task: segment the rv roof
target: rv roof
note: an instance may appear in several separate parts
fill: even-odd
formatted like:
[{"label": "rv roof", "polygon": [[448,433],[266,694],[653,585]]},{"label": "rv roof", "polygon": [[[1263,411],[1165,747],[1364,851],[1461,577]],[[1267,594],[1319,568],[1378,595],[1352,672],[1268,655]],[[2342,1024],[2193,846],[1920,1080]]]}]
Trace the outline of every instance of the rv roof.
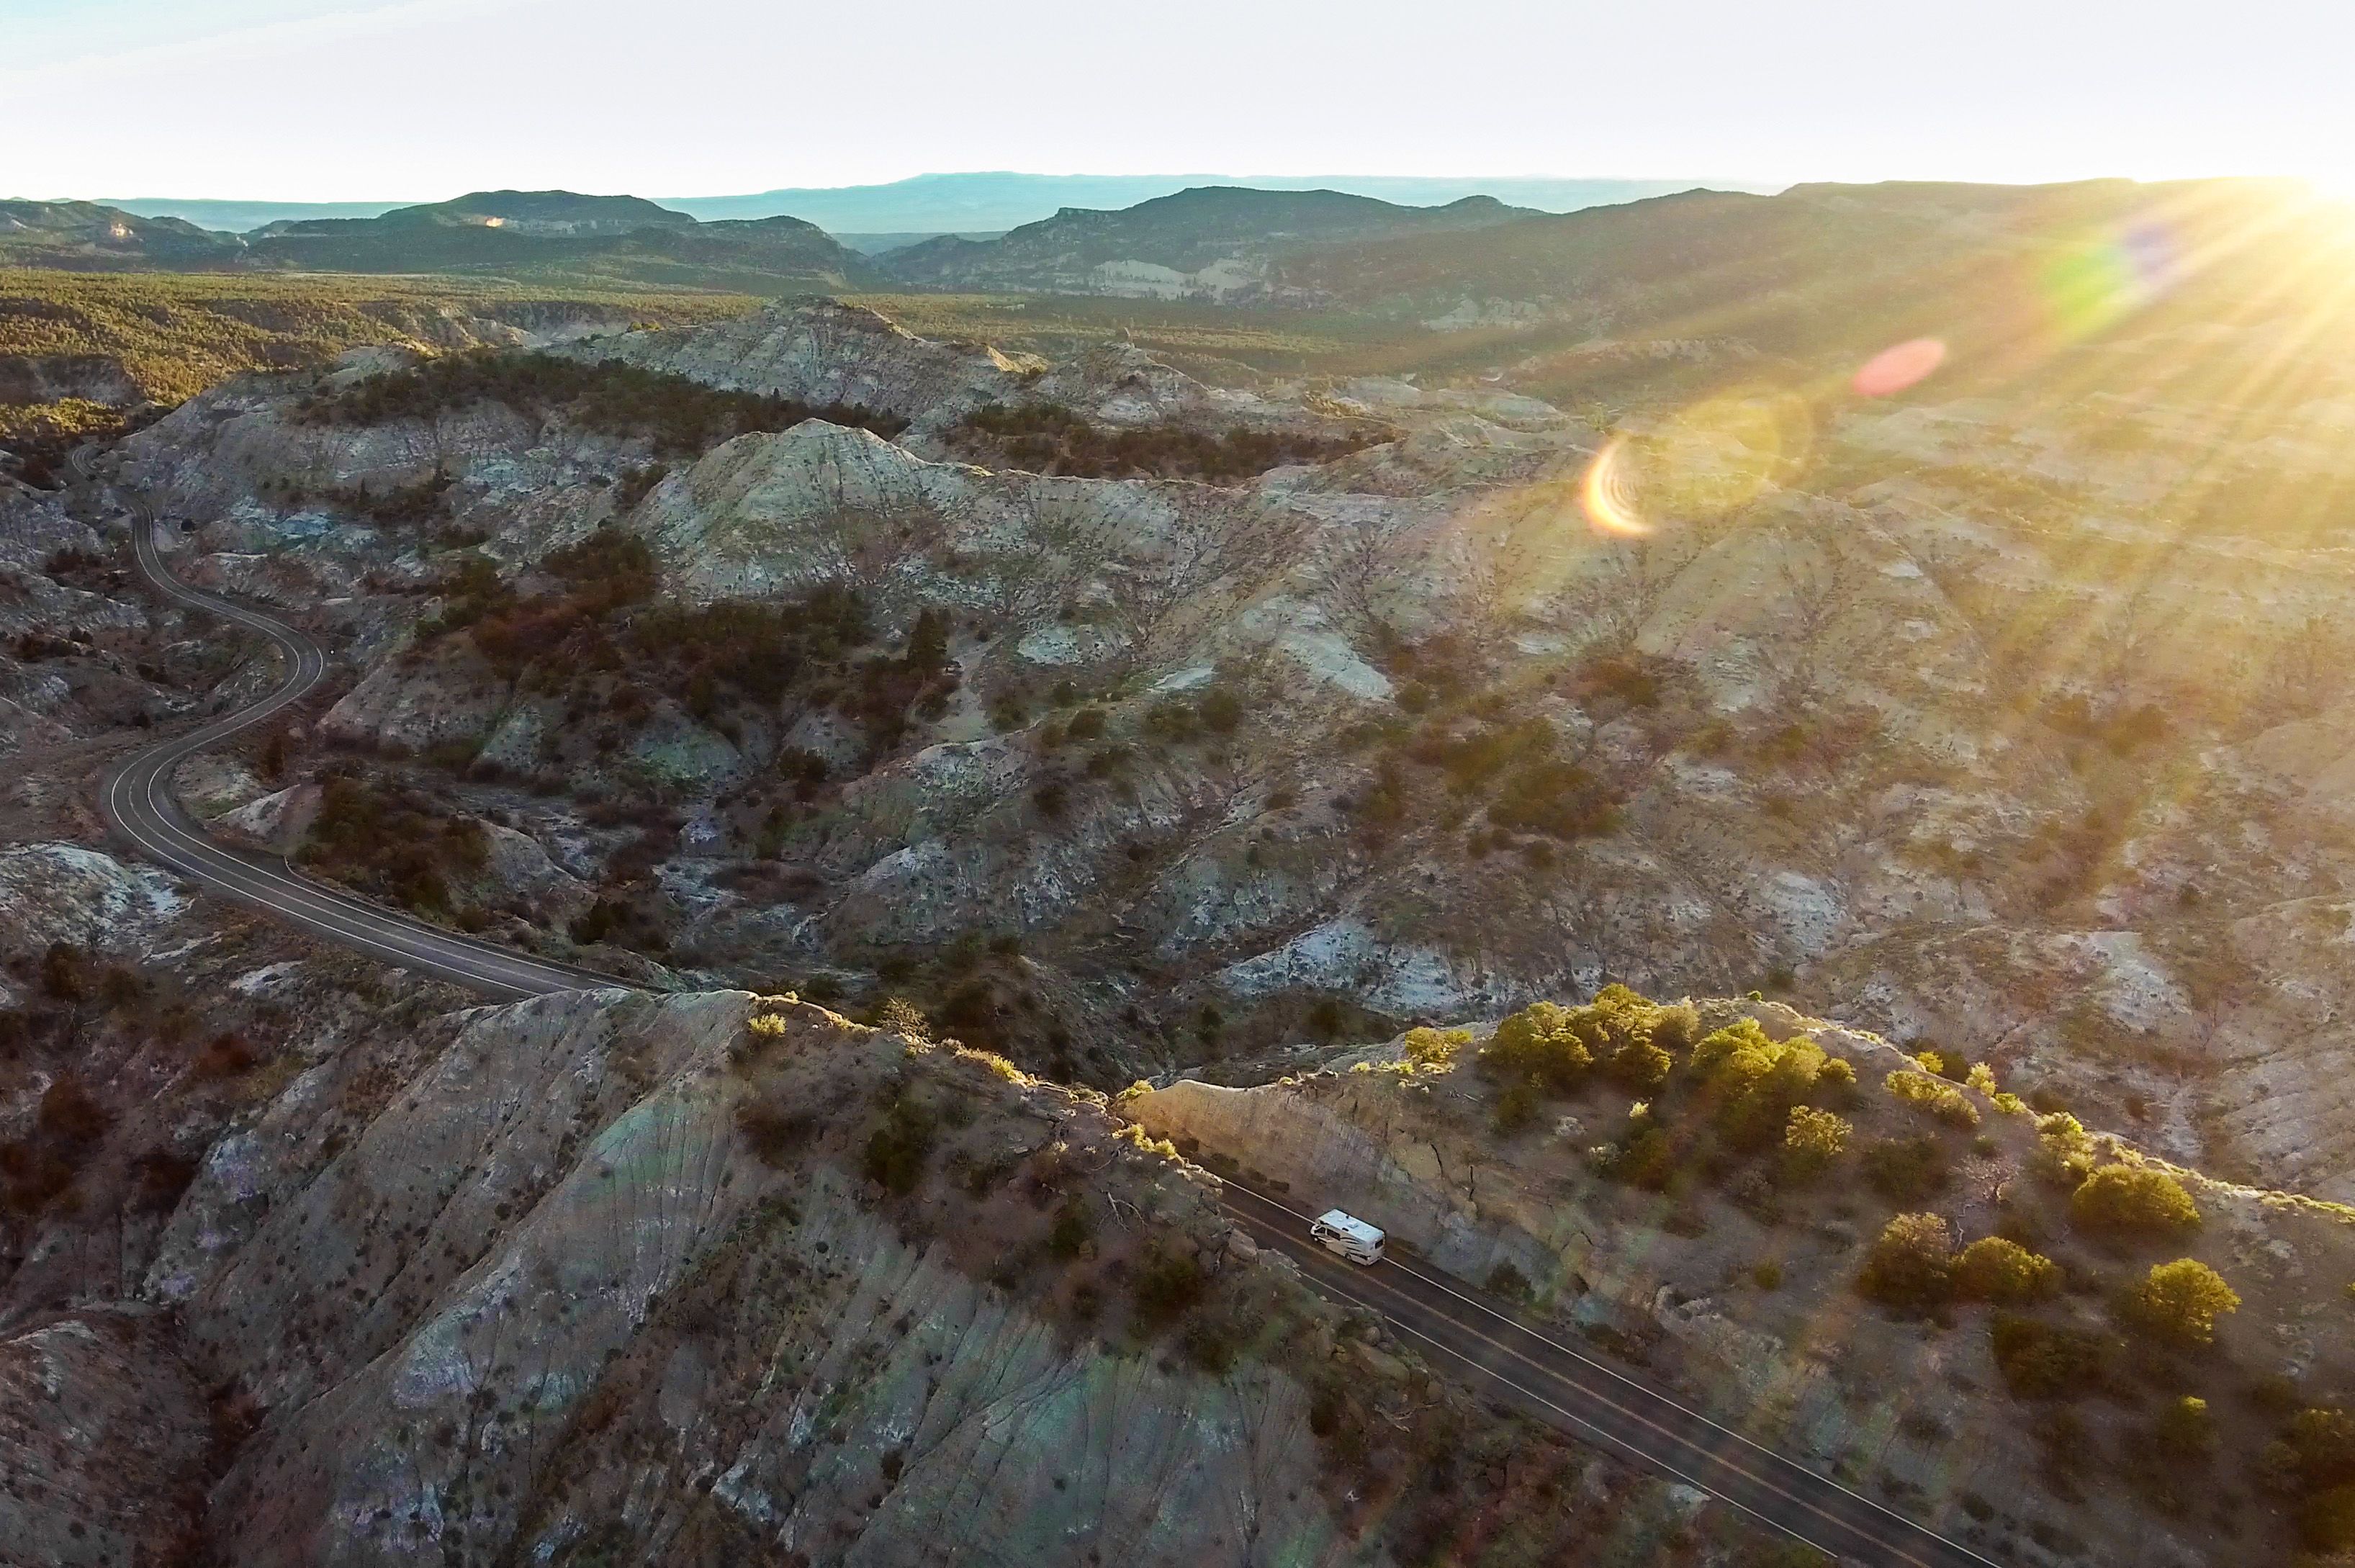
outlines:
[{"label": "rv roof", "polygon": [[1383,1240],[1383,1232],[1379,1229],[1339,1210],[1332,1210],[1321,1215],[1318,1222],[1328,1229],[1367,1244],[1378,1243]]}]

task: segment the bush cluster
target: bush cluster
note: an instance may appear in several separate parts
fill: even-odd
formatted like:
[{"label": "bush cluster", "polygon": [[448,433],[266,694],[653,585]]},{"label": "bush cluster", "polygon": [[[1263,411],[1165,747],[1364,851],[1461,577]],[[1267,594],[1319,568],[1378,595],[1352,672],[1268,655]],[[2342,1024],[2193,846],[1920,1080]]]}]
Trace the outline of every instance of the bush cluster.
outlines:
[{"label": "bush cluster", "polygon": [[1591,1071],[1634,1091],[1651,1091],[1666,1082],[1675,1063],[1675,1052],[1690,1048],[1699,1030],[1699,1015],[1688,1003],[1662,1008],[1624,986],[1612,984],[1589,1003],[1571,1009],[1542,1000],[1504,1019],[1479,1052],[1480,1070],[1511,1088],[1558,1097],[1576,1092]]},{"label": "bush cluster", "polygon": [[2261,1461],[2268,1484],[2297,1499],[2300,1529],[2307,1546],[2321,1553],[2355,1550],[2355,1414],[2336,1406],[2299,1410],[2278,1439],[2268,1445]]},{"label": "bush cluster", "polygon": [[1754,1019],[1745,1018],[1702,1039],[1694,1049],[1689,1065],[1718,1136],[1726,1147],[1743,1153],[1763,1147],[1787,1129],[1792,1110],[1818,1091],[1819,1081],[1835,1092],[1853,1083],[1853,1071],[1845,1061],[1833,1061],[1814,1041],[1801,1035],[1780,1042],[1773,1040]]},{"label": "bush cluster", "polygon": [[321,805],[297,859],[324,874],[423,914],[447,916],[457,912],[451,881],[482,870],[488,859],[488,840],[480,822],[445,816],[422,795],[389,787],[355,773],[336,773],[323,778]]},{"label": "bush cluster", "polygon": [[2118,1347],[2110,1338],[2093,1330],[2052,1324],[2019,1315],[1998,1314],[1989,1328],[1994,1358],[2008,1388],[2018,1397],[2034,1399],[2075,1398],[2093,1392],[2105,1383]]},{"label": "bush cluster", "polygon": [[2071,1214],[2077,1224],[2089,1230],[2122,1235],[2166,1236],[2198,1229],[2201,1216],[2194,1200],[2180,1182],[2167,1171],[2149,1166],[2115,1164],[2094,1169],[2076,1189],[2071,1199]]},{"label": "bush cluster", "polygon": [[1889,1073],[1884,1083],[1890,1093],[1914,1109],[1924,1110],[1949,1125],[1965,1127],[1977,1126],[1980,1117],[1977,1109],[1955,1083],[1925,1072],[1901,1068]]},{"label": "bush cluster", "polygon": [[[1601,775],[1558,755],[1561,736],[1549,721],[1534,718],[1509,723],[1476,721],[1465,729],[1460,719],[1433,717],[1401,749],[1406,761],[1438,772],[1452,795],[1465,797],[1490,791],[1486,811],[1489,824],[1502,835],[1525,832],[1567,841],[1610,834],[1618,827],[1620,796]],[[1428,690],[1418,686],[1407,688],[1429,701]],[[1381,765],[1396,772],[1392,759],[1384,758]]]},{"label": "bush cluster", "polygon": [[2129,1317],[2163,1339],[2186,1347],[2204,1347],[2212,1341],[2217,1319],[2240,1308],[2241,1297],[2215,1270],[2196,1259],[2185,1258],[2153,1265],[2127,1305]]},{"label": "bush cluster", "polygon": [[814,406],[794,399],[708,387],[687,378],[611,361],[592,363],[545,354],[485,351],[442,357],[409,368],[366,378],[349,388],[308,400],[295,411],[298,422],[368,426],[405,420],[432,421],[443,412],[491,401],[541,417],[556,411],[583,428],[618,437],[648,439],[659,453],[694,457],[741,433],[783,430],[812,418],[874,432],[889,439],[905,430],[907,421],[856,405]]},{"label": "bush cluster", "polygon": [[2033,1304],[2057,1296],[2063,1279],[2057,1264],[2006,1237],[1988,1235],[1955,1251],[1946,1221],[1934,1213],[1913,1212],[1893,1216],[1874,1243],[1859,1275],[1859,1288],[1866,1296],[1901,1311],[1932,1315],[1957,1298],[2010,1306]]},{"label": "bush cluster", "polygon": [[1040,473],[1088,477],[1162,476],[1219,481],[1246,478],[1280,465],[1322,463],[1363,448],[1369,439],[1356,435],[1324,436],[1232,426],[1221,431],[1174,425],[1114,428],[1098,425],[1070,409],[1051,403],[991,404],[975,410],[951,432],[950,442],[963,453],[985,461]]}]

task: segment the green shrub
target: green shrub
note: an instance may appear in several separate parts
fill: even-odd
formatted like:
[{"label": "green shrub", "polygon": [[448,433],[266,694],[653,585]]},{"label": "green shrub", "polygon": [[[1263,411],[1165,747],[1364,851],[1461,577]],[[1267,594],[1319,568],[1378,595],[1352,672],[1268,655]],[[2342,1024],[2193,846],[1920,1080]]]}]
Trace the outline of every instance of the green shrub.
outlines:
[{"label": "green shrub", "polygon": [[1949,1177],[1944,1149],[1934,1137],[1919,1135],[1911,1137],[1878,1140],[1863,1151],[1861,1163],[1867,1184],[1877,1193],[1893,1202],[1915,1203],[1944,1189]]},{"label": "green shrub", "polygon": [[1746,1151],[1760,1148],[1785,1135],[1791,1109],[1812,1093],[1828,1058],[1819,1047],[1802,1035],[1779,1042],[1770,1040],[1754,1019],[1744,1019],[1703,1039],[1696,1046],[1689,1061],[1718,1136],[1731,1148]]},{"label": "green shrub", "polygon": [[2154,1265],[2130,1304],[2130,1317],[2162,1339],[2185,1346],[2205,1346],[2212,1341],[2217,1317],[2238,1310],[2242,1300],[2217,1271],[2197,1260],[2186,1258]]},{"label": "green shrub", "polygon": [[2291,1419],[2281,1439],[2267,1450],[2267,1467],[2283,1471],[2294,1485],[2309,1491],[2355,1482],[2355,1413],[2336,1407],[2316,1407],[2300,1410]]},{"label": "green shrub", "polygon": [[901,1093],[892,1101],[882,1125],[871,1135],[865,1148],[862,1168],[865,1175],[895,1195],[912,1193],[922,1179],[935,1140],[935,1118],[928,1108],[911,1096]]},{"label": "green shrub", "polygon": [[2090,1230],[2126,1234],[2166,1235],[2197,1229],[2201,1222],[2198,1207],[2182,1184],[2168,1172],[2153,1167],[2118,1164],[2099,1168],[2087,1176],[2072,1196],[2071,1211],[2076,1223]]},{"label": "green shrub", "polygon": [[2047,1299],[2059,1293],[2062,1271],[2051,1261],[2002,1236],[1987,1236],[1971,1243],[1955,1259],[1955,1286],[1958,1294],[1967,1298],[2003,1304],[2021,1304]]},{"label": "green shrub", "polygon": [[2010,1392],[2018,1397],[2038,1399],[2074,1398],[2094,1391],[2105,1381],[2112,1347],[2105,1338],[2093,1332],[2054,1326],[2034,1318],[2001,1313],[1992,1322],[1990,1331],[1995,1361]]},{"label": "green shrub", "polygon": [[1574,1092],[1593,1061],[1592,1051],[1572,1025],[1572,1013],[1554,1003],[1540,1001],[1504,1019],[1479,1054],[1482,1070],[1558,1094]]},{"label": "green shrub", "polygon": [[2334,1488],[2309,1498],[2299,1510],[2299,1529],[2306,1544],[2316,1552],[2334,1553],[2355,1550],[2355,1483]]},{"label": "green shrub", "polygon": [[2215,1424],[2205,1399],[2186,1395],[2170,1402],[2162,1411],[2154,1425],[2153,1439],[2161,1451],[2185,1457],[2201,1456],[2212,1451],[2216,1444]]},{"label": "green shrub", "polygon": [[1635,1134],[1610,1159],[1607,1173],[1617,1179],[1648,1190],[1660,1191],[1668,1189],[1679,1167],[1677,1146],[1662,1127],[1648,1126]]},{"label": "green shrub", "polygon": [[1156,1248],[1146,1256],[1137,1271],[1133,1286],[1133,1298],[1138,1320],[1150,1329],[1164,1327],[1190,1310],[1207,1293],[1207,1281],[1199,1264],[1191,1255]]},{"label": "green shrub", "polygon": [[1848,1119],[1835,1113],[1805,1106],[1795,1106],[1790,1112],[1784,1140],[1785,1162],[1796,1173],[1807,1174],[1822,1171],[1845,1151],[1853,1130]]},{"label": "green shrub", "polygon": [[1535,1125],[1540,1118],[1542,1106],[1541,1096],[1533,1083],[1524,1080],[1507,1084],[1498,1093],[1493,1110],[1493,1129],[1501,1136],[1512,1136]]},{"label": "green shrub", "polygon": [[1619,824],[1618,802],[1599,778],[1582,767],[1552,758],[1528,762],[1507,776],[1487,814],[1492,825],[1510,830],[1541,834],[1564,841],[1609,835]]},{"label": "green shrub", "polygon": [[1051,1256],[1066,1261],[1079,1257],[1092,1239],[1092,1230],[1085,1206],[1075,1199],[1069,1199],[1060,1207],[1048,1234],[1047,1248]]},{"label": "green shrub", "polygon": [[1416,1069],[1428,1072],[1444,1072],[1453,1067],[1463,1047],[1471,1041],[1470,1030],[1461,1029],[1440,1029],[1424,1027],[1410,1029],[1402,1040],[1402,1059]]},{"label": "green shrub", "polygon": [[1980,1120],[1978,1112],[1961,1089],[1948,1080],[1912,1069],[1899,1069],[1889,1073],[1884,1083],[1889,1092],[1913,1109],[1925,1110],[1948,1124],[1960,1126],[1976,1126]]},{"label": "green shrub", "polygon": [[1933,1213],[1909,1213],[1893,1216],[1874,1243],[1859,1275],[1858,1287],[1867,1296],[1901,1311],[1924,1313],[1934,1311],[1951,1297],[1953,1287],[1952,1240],[1946,1221]]},{"label": "green shrub", "polygon": [[2036,1121],[2039,1147],[2035,1163],[2038,1173],[2046,1179],[2061,1185],[2081,1184],[2093,1170],[2095,1158],[2094,1141],[2074,1116],[2062,1111],[2039,1115]]},{"label": "green shrub", "polygon": [[1649,1019],[1649,1042],[1674,1055],[1689,1054],[1702,1035],[1701,1019],[1698,1009],[1689,1001],[1655,1007]]}]

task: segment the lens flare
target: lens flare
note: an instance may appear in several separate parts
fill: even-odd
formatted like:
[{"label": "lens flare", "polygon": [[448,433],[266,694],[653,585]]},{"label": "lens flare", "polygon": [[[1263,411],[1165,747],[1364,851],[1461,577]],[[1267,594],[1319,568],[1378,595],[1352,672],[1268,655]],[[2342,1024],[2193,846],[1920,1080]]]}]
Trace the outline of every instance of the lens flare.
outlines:
[{"label": "lens flare", "polygon": [[1625,437],[1614,435],[1604,445],[1589,465],[1580,490],[1581,504],[1591,527],[1598,533],[1616,537],[1644,537],[1653,530],[1637,508],[1634,484],[1628,469]]},{"label": "lens flare", "polygon": [[1591,463],[1581,486],[1582,507],[1596,533],[1637,538],[1672,522],[1725,516],[1747,505],[1773,485],[1785,482],[1804,464],[1813,443],[1812,420],[1803,400],[1785,390],[1753,388],[1704,399],[1641,431],[1614,435]]},{"label": "lens flare", "polygon": [[1859,368],[1851,380],[1851,390],[1858,396],[1871,398],[1889,397],[1926,380],[1944,362],[1947,350],[1945,342],[1932,336],[1903,341],[1879,353]]},{"label": "lens flare", "polygon": [[2176,238],[2167,225],[2154,220],[2135,223],[2066,248],[2046,262],[2040,278],[2046,311],[2062,338],[2075,341],[2097,333],[2153,303],[2170,289],[2179,274],[2179,254]]}]

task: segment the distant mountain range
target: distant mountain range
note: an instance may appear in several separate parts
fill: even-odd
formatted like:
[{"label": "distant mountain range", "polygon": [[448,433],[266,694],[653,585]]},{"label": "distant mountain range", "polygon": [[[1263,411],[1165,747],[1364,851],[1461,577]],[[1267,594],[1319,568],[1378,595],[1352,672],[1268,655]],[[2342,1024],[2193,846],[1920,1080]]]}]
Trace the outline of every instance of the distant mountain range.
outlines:
[{"label": "distant mountain range", "polygon": [[491,274],[513,278],[674,285],[773,294],[864,287],[1086,293],[1247,301],[1270,297],[1260,284],[1277,257],[1305,247],[1481,228],[1544,215],[1475,195],[1438,207],[1409,207],[1341,192],[1203,187],[1113,210],[1071,208],[996,238],[978,241],[948,234],[873,257],[845,246],[813,223],[789,216],[707,221],[636,197],[501,190],[394,209],[375,217],[277,221],[240,236],[202,229],[177,219],[146,219],[93,203],[8,203],[0,231],[0,261],[83,270],[289,270],[311,272]]},{"label": "distant mountain range", "polygon": [[[1243,176],[1210,173],[1156,176],[1060,176],[1013,173],[928,174],[884,185],[832,188],[784,188],[754,195],[665,199],[665,205],[706,219],[787,212],[837,233],[962,233],[1007,230],[1050,218],[1065,208],[1118,209],[1202,187],[1241,187],[1274,191],[1330,191],[1412,207],[1441,206],[1481,195],[1508,205],[1557,213],[1689,189],[1703,181],[1499,177],[1327,176]],[[1720,188],[1768,189],[1738,182],[1709,182]]]},{"label": "distant mountain range", "polygon": [[[996,233],[1050,218],[1063,208],[1124,208],[1196,187],[1218,185],[1294,190],[1326,189],[1409,206],[1439,206],[1483,194],[1509,205],[1558,213],[1667,194],[1704,183],[1720,189],[1764,190],[1774,187],[1733,181],[1390,176],[1238,176],[1227,175],[1070,176],[985,172],[924,175],[883,185],[777,189],[751,195],[655,198],[661,207],[707,221],[792,215],[842,237]],[[105,200],[103,204],[140,217],[178,219],[209,229],[243,233],[282,222],[375,218],[411,203],[305,203],[133,197]]]},{"label": "distant mountain range", "polygon": [[143,217],[93,201],[0,201],[0,263],[99,270],[145,266],[199,268],[234,258],[243,247],[235,237],[211,231],[180,219]]},{"label": "distant mountain range", "polygon": [[2154,184],[2108,180],[2037,187],[1916,183],[1796,187],[1776,196],[1695,190],[1556,216],[1476,196],[1420,208],[1346,193],[1202,186],[1114,209],[1071,208],[985,240],[947,236],[865,255],[799,217],[706,220],[638,197],[493,190],[363,218],[275,223],[240,238],[85,202],[0,202],[0,263],[110,271],[426,274],[543,287],[660,287],[773,296],[865,292],[1073,294],[1322,308],[1357,318],[1513,337],[1518,375],[1547,396],[1570,387],[1589,397],[1629,376],[1657,389],[1664,355],[1703,381],[1763,358],[1814,359],[1935,336],[1977,366],[1996,367],[2134,299],[2193,293],[2185,268],[2195,258],[2211,315],[2262,307],[2265,285],[2244,237],[2305,222],[2289,188],[2248,180]]},{"label": "distant mountain range", "polygon": [[1474,195],[1440,207],[1401,207],[1370,197],[1327,190],[1295,191],[1208,186],[1158,197],[1114,211],[1071,208],[986,242],[943,236],[876,258],[882,270],[901,284],[966,292],[1049,292],[1245,301],[1268,297],[1267,280],[1278,256],[1307,248],[1478,229],[1546,215]]},{"label": "distant mountain range", "polygon": [[840,289],[882,282],[867,261],[809,223],[789,217],[704,223],[641,197],[497,190],[397,209],[371,218],[312,219],[272,223],[242,236],[206,230],[176,219],[144,219],[98,203],[0,203],[0,263],[91,271],[219,270],[373,273],[442,273],[692,287],[767,294]]}]

